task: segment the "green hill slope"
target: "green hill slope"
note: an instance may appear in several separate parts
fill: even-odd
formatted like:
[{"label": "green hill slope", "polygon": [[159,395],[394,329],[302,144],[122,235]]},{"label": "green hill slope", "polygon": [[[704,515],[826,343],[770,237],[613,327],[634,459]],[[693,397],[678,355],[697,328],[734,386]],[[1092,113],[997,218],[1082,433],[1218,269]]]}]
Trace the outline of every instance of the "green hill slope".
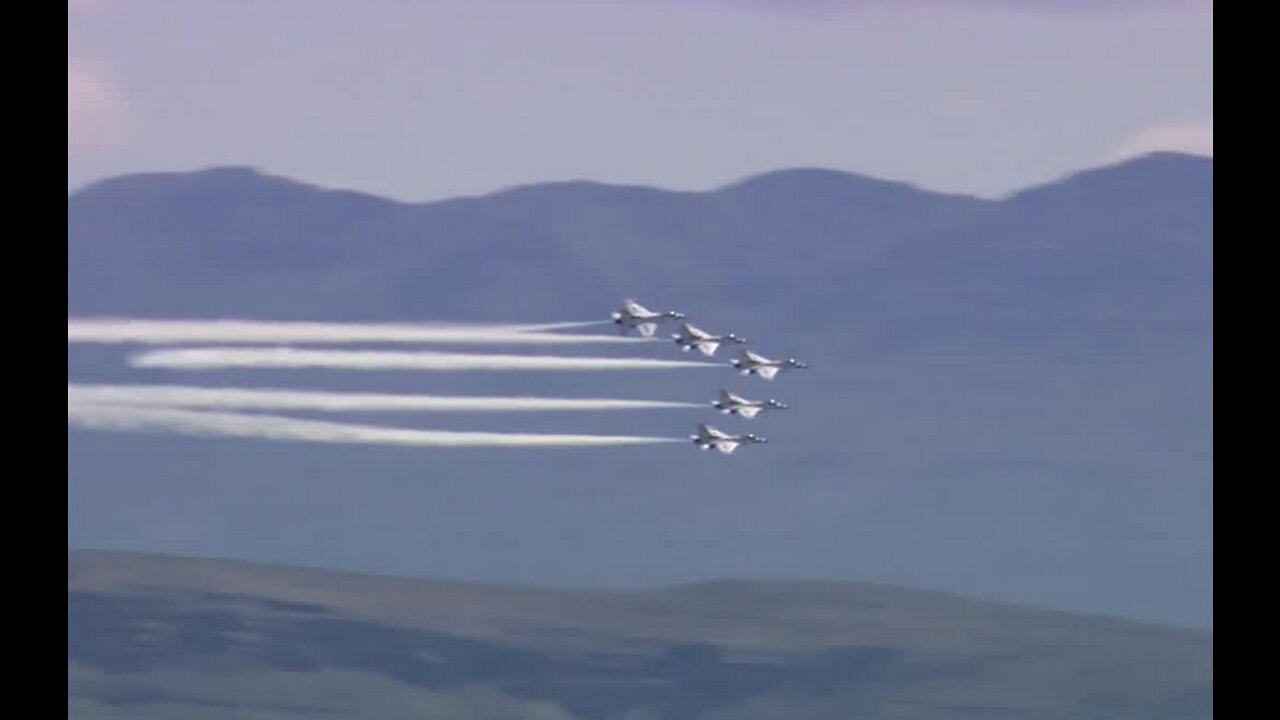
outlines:
[{"label": "green hill slope", "polygon": [[1204,718],[1212,715],[1212,635],[1205,632],[1055,612],[867,583],[816,581],[715,581],[647,590],[616,591],[529,587],[369,576],[242,562],[91,551],[69,552],[69,706],[72,718],[513,718],[547,719],[950,718]]}]

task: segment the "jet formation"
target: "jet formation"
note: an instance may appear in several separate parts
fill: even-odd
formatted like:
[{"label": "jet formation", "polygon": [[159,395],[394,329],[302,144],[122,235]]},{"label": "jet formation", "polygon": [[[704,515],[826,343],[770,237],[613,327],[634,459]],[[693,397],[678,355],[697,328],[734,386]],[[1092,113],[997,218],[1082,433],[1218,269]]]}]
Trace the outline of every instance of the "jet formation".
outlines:
[{"label": "jet formation", "polygon": [[[619,310],[610,313],[612,320],[623,333],[634,331],[642,337],[654,337],[658,324],[668,321],[682,321],[678,332],[671,336],[677,346],[685,353],[696,349],[705,356],[714,356],[721,346],[730,344],[739,346],[737,356],[728,363],[741,375],[773,380],[783,370],[807,369],[808,365],[794,358],[773,360],[745,348],[746,339],[733,333],[713,334],[686,322],[687,315],[673,310],[658,312],[649,310],[633,299],[626,299]],[[714,449],[723,454],[732,454],[740,445],[767,443],[766,439],[751,433],[734,435],[705,424],[699,424],[696,434],[690,436],[691,441],[702,450]],[[788,409],[787,405],[775,399],[755,401],[723,389],[711,406],[723,414],[753,419],[762,412]]]}]

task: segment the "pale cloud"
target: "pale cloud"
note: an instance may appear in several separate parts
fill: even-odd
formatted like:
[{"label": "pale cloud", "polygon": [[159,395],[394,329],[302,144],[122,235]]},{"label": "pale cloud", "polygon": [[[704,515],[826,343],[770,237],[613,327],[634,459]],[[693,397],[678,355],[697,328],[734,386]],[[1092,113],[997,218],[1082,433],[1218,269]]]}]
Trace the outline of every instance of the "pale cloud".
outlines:
[{"label": "pale cloud", "polygon": [[[113,146],[123,138],[125,116],[123,96],[102,62],[81,56],[73,50],[68,57],[68,153],[76,153]],[[104,8],[109,0],[68,0],[67,6],[69,19],[69,45],[73,44],[76,29],[85,20]]]},{"label": "pale cloud", "polygon": [[73,152],[99,148],[116,144],[122,139],[124,131],[124,103],[119,90],[100,66],[92,61],[68,57],[68,151]]},{"label": "pale cloud", "polygon": [[1149,153],[1163,151],[1178,152],[1213,157],[1213,122],[1209,119],[1159,124],[1141,130],[1129,136],[1119,143],[1107,160],[1114,162]]},{"label": "pale cloud", "polygon": [[[544,0],[535,4],[485,0],[420,3],[382,2],[372,14],[347,3],[323,3],[325,12],[297,13],[292,3],[174,3],[90,0],[98,9],[74,13],[69,34],[69,57],[87,61],[76,98],[76,65],[69,63],[69,190],[121,173],[251,164],[275,174],[412,201],[482,194],[517,184],[573,178],[701,191],[782,167],[817,166],[912,182],[932,189],[994,197],[1104,159],[1127,134],[1161,121],[1212,116],[1212,27],[1210,14],[1102,10],[1195,0],[703,0]],[[802,12],[823,5],[865,8],[865,12]],[[1097,12],[1057,13],[1046,9],[1089,6]],[[287,53],[278,44],[282,34],[292,38]]]}]

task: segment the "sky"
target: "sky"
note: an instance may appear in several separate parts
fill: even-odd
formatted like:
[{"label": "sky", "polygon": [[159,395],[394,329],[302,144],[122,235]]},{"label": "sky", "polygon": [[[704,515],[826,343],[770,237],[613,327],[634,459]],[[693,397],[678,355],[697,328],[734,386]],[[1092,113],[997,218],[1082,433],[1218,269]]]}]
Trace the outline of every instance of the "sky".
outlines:
[{"label": "sky", "polygon": [[[447,0],[273,0],[71,0],[68,5],[68,191],[116,174],[244,165],[309,182],[415,202],[488,193],[515,185],[576,178],[700,191],[780,168],[814,165],[913,183],[929,189],[995,197],[1075,171],[1160,149],[1212,155],[1212,4],[1201,0]],[[786,484],[770,473],[729,473],[653,487],[642,455],[620,448],[608,483],[588,471],[601,455],[450,456],[179,439],[167,444],[88,434],[69,447],[69,467],[94,468],[89,477],[70,473],[69,538],[85,545],[285,560],[324,557],[323,566],[409,574],[595,583],[671,581],[675,557],[683,580],[729,575],[848,573],[853,576],[1086,610],[1211,625],[1212,513],[1211,392],[1194,383],[1171,395],[1172,380],[1211,371],[1211,349],[1131,377],[1082,362],[1058,369],[975,360],[964,383],[953,360],[907,367],[893,355],[835,379],[855,402],[862,431],[839,440],[867,471],[852,490],[845,475],[819,476],[810,464]],[[816,367],[784,388],[796,408],[834,403],[820,354],[843,346],[796,331],[799,347],[771,338]],[[1004,456],[1000,432],[1027,419],[1046,445]],[[785,471],[806,451],[783,434],[760,457]],[[1116,414],[1071,392],[1113,378]],[[662,397],[703,398],[702,380],[675,385],[652,379]],[[974,493],[935,467],[953,461],[986,484]],[[381,479],[353,504],[350,477]],[[566,378],[565,392],[588,393],[587,378]],[[362,378],[355,390],[398,392]],[[482,558],[466,547],[502,547]],[[617,391],[605,378],[598,396]]]},{"label": "sky", "polygon": [[68,0],[68,191],[105,177],[132,172],[193,170],[216,165],[246,165],[324,186],[355,189],[408,201],[483,194],[515,185],[577,179],[703,191],[781,167],[820,166],[912,183],[930,189],[994,197],[1074,171],[1158,149],[1212,155],[1212,5],[1210,0],[894,0],[449,0],[293,1],[205,0]]}]

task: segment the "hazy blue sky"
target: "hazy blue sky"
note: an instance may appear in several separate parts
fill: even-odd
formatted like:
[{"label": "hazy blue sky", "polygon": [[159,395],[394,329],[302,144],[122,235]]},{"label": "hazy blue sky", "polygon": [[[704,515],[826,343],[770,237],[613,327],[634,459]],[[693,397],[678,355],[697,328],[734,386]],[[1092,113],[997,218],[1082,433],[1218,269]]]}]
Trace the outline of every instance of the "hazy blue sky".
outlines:
[{"label": "hazy blue sky", "polygon": [[579,178],[700,190],[780,167],[816,165],[912,182],[933,189],[995,195],[1147,149],[1175,149],[1212,155],[1212,2],[1207,0],[953,0],[679,0],[253,1],[69,0],[69,190],[116,173],[244,164],[328,186],[348,187],[413,201],[482,193],[515,184]]}]

